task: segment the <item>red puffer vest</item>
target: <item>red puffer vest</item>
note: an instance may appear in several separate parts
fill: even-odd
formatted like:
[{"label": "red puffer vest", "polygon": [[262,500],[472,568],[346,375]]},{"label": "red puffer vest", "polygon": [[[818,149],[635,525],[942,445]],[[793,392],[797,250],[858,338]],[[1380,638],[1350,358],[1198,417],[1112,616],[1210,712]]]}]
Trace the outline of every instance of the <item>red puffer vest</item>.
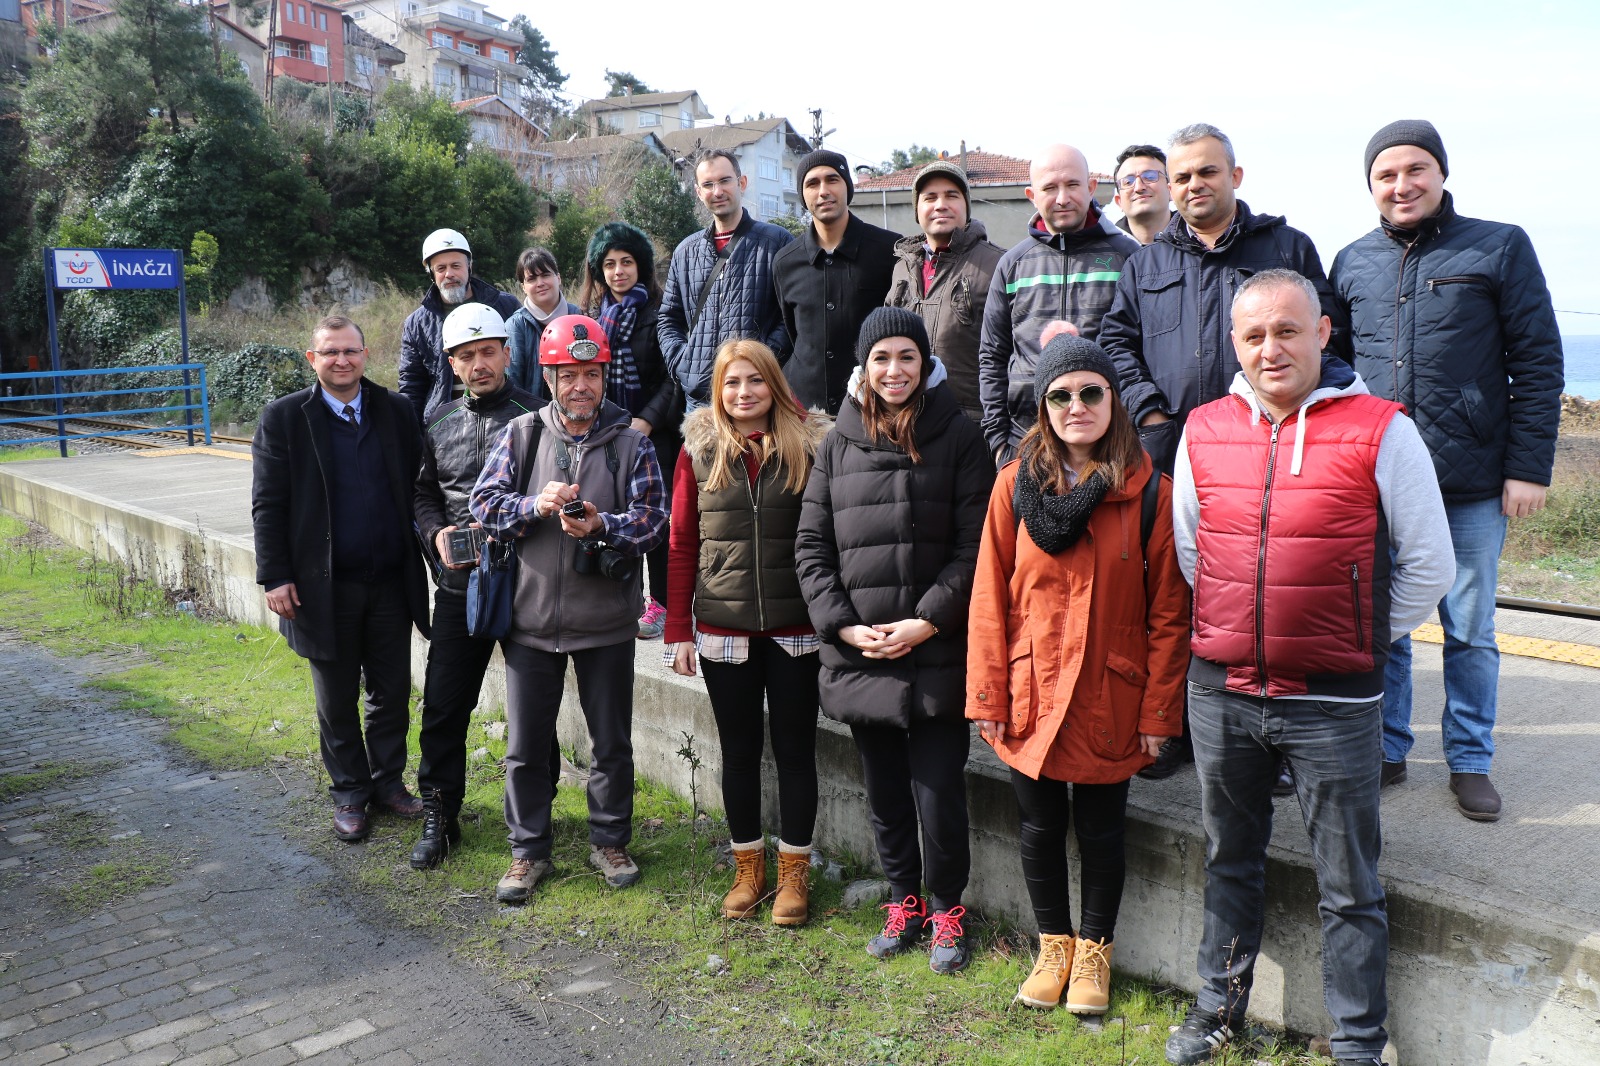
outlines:
[{"label": "red puffer vest", "polygon": [[1318,401],[1276,425],[1253,415],[1246,400],[1233,394],[1198,408],[1187,421],[1188,452],[1199,502],[1198,557],[1194,579],[1191,681],[1262,697],[1323,696],[1353,698],[1380,695],[1389,639],[1389,539],[1374,470],[1382,437],[1400,405],[1362,393]]}]

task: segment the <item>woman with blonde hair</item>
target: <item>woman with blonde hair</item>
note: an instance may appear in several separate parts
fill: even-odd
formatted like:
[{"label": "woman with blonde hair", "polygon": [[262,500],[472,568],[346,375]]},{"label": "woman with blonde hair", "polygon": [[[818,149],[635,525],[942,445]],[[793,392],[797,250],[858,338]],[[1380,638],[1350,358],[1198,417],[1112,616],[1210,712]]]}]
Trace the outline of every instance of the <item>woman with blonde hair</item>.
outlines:
[{"label": "woman with blonde hair", "polygon": [[810,853],[818,800],[815,748],[817,717],[818,640],[810,622],[795,571],[794,542],[804,489],[829,420],[799,408],[772,351],[759,341],[740,339],[723,343],[714,361],[710,405],[692,411],[683,422],[684,441],[673,498],[665,636],[668,662],[677,673],[692,677],[698,660],[712,705],[722,754],[722,790],[735,863],[735,882],[722,904],[728,918],[751,917],[769,892],[761,815],[761,771],[764,704],[778,778],[779,814],[778,890],[771,907],[774,925],[800,925],[808,919]]},{"label": "woman with blonde hair", "polygon": [[[1164,739],[1179,734],[1189,629],[1188,590],[1174,549],[1170,479],[1155,472],[1117,390],[1118,376],[1107,354],[1094,342],[1075,336],[1057,336],[1042,351],[1034,373],[1038,419],[1019,445],[1019,458],[1002,469],[990,498],[973,588],[968,655],[966,716],[979,722],[980,735],[1009,767],[1019,810],[1021,862],[1042,942],[1035,966],[1016,994],[1017,1002],[1041,1009],[1064,1004],[1073,1013],[1100,1014],[1108,1008],[1113,936],[1125,879],[1124,824],[1130,777],[1153,761]],[[1070,818],[1077,835],[1081,869],[1081,923],[1073,933],[1066,838]]]}]

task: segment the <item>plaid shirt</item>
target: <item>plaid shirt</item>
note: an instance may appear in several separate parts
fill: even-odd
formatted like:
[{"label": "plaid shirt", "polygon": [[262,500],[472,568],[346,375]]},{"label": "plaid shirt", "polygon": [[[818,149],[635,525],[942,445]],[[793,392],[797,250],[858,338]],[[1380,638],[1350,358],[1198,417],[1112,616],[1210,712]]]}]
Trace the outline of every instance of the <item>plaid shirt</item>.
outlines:
[{"label": "plaid shirt", "polygon": [[[642,556],[665,540],[669,529],[664,482],[655,449],[647,437],[639,442],[628,488],[629,509],[622,513],[599,513],[605,541],[624,555]],[[518,473],[510,442],[510,426],[499,435],[470,497],[471,512],[493,538],[503,542],[524,537],[540,519],[536,512],[537,495],[517,495]],[[585,457],[583,461],[604,461],[603,457]],[[548,431],[539,433],[540,442],[548,435]]]},{"label": "plaid shirt", "polygon": [[[696,631],[693,640],[697,655],[708,661],[735,665],[744,663],[748,660],[750,635],[707,634]],[[820,649],[820,639],[815,633],[771,638],[786,654],[795,657],[816,652]],[[669,643],[663,648],[663,661],[666,666],[673,667],[677,645]]]}]

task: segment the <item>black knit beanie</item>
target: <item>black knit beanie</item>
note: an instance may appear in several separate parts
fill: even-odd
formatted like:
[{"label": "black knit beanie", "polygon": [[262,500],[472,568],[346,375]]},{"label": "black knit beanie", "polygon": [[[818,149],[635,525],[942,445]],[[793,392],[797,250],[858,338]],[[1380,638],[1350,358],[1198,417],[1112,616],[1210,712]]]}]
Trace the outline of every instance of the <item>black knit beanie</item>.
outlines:
[{"label": "black knit beanie", "polygon": [[1434,156],[1444,177],[1448,177],[1448,166],[1446,153],[1440,135],[1432,123],[1426,120],[1397,120],[1380,129],[1370,140],[1365,151],[1365,169],[1367,184],[1371,189],[1371,170],[1376,157],[1388,148],[1403,145],[1419,147]]},{"label": "black knit beanie", "polygon": [[1041,402],[1053,381],[1064,374],[1076,371],[1090,371],[1103,376],[1120,398],[1119,376],[1109,356],[1096,342],[1077,336],[1063,333],[1054,338],[1045,346],[1036,363],[1034,371],[1034,383],[1036,402]]},{"label": "black knit beanie", "polygon": [[905,337],[913,341],[920,351],[925,371],[931,361],[931,347],[922,317],[911,311],[895,307],[880,307],[873,310],[863,322],[859,335],[856,352],[858,363],[864,367],[873,346],[884,339],[892,337]]},{"label": "black knit beanie", "polygon": [[637,228],[624,222],[611,222],[603,225],[595,232],[587,247],[587,267],[590,278],[598,284],[604,285],[602,265],[606,253],[614,249],[622,251],[632,256],[638,265],[639,273],[638,284],[647,286],[654,277],[654,249],[649,238]]},{"label": "black knit beanie", "polygon": [[853,200],[854,188],[853,180],[845,157],[839,153],[824,149],[817,149],[803,157],[796,169],[797,192],[804,201],[804,187],[807,174],[816,167],[823,166],[836,170],[840,175],[847,188],[847,204]]}]

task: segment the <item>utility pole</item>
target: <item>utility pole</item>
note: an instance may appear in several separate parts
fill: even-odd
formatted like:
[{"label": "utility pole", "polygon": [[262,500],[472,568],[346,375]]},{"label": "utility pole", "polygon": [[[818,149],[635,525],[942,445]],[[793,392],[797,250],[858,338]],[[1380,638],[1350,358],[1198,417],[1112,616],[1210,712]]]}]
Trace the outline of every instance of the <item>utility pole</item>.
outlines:
[{"label": "utility pole", "polygon": [[825,131],[822,128],[822,109],[810,109],[810,113],[813,118],[813,132],[810,143],[812,149],[816,150],[822,147],[825,137],[836,132],[836,128],[831,128]]},{"label": "utility pole", "polygon": [[267,47],[265,51],[264,94],[266,108],[270,117],[273,100],[273,88],[276,54],[276,30],[277,26],[278,0],[272,0],[269,10]]}]

